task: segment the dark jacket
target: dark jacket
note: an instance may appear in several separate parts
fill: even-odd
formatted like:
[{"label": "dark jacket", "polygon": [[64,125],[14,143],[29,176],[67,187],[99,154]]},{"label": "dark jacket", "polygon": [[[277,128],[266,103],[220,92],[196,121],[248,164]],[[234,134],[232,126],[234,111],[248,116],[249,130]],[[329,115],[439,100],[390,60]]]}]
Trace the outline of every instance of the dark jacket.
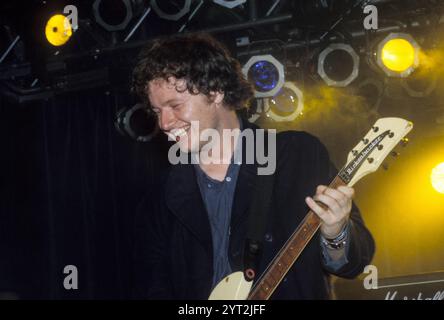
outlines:
[{"label": "dark jacket", "polygon": [[[193,165],[179,164],[171,167],[163,183],[150,188],[149,193],[140,206],[136,219],[135,260],[135,293],[137,298],[160,299],[207,299],[211,293],[212,275],[212,242],[210,225],[197,183]],[[274,186],[267,230],[264,237],[264,250],[260,270],[264,269],[301,221],[308,211],[304,198],[315,194],[316,187],[320,184],[328,185],[336,173],[332,169],[326,149],[317,138],[304,132],[288,131],[277,134],[277,161]],[[272,299],[324,299],[329,297],[328,274],[334,272],[325,269],[322,263],[319,231],[300,256],[273,295]],[[240,168],[232,210],[229,258],[233,271],[242,270],[243,255],[248,207],[252,197],[252,188],[258,165],[243,163]],[[364,224],[357,208],[353,205],[350,226],[350,245],[348,255],[348,263],[334,274],[342,277],[351,278],[357,276],[370,261],[374,252],[374,242]],[[258,127],[244,120],[244,128],[256,128]]]}]

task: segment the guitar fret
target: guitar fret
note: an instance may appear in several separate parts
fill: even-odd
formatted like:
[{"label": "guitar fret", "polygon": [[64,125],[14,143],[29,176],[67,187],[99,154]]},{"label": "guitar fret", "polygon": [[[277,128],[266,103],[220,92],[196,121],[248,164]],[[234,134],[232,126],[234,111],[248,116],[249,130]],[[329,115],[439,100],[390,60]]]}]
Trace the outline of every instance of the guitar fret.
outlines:
[{"label": "guitar fret", "polygon": [[281,255],[279,259],[283,261],[286,265],[289,265],[290,264],[292,259],[291,258],[288,253],[285,253]]},{"label": "guitar fret", "polygon": [[272,270],[269,274],[268,278],[269,282],[274,283],[272,284],[276,283],[276,279],[273,271]]}]

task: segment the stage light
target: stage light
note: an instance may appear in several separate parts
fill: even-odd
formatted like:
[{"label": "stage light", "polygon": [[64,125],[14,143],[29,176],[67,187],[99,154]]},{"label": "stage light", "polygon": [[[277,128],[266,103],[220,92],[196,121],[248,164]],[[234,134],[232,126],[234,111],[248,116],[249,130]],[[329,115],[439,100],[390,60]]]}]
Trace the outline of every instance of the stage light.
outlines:
[{"label": "stage light", "polygon": [[72,35],[72,28],[68,18],[61,14],[58,14],[51,17],[48,21],[45,28],[45,35],[47,40],[51,45],[56,46],[61,46],[65,44],[69,40]]},{"label": "stage light", "polygon": [[413,38],[409,34],[399,33],[391,33],[379,43],[376,54],[377,64],[388,76],[395,77],[406,77],[412,73],[419,64],[419,46]]},{"label": "stage light", "polygon": [[260,98],[271,97],[277,94],[282,87],[285,81],[284,68],[282,64],[271,55],[252,56],[242,69],[244,76],[253,84],[255,91],[255,97]]},{"label": "stage light", "polygon": [[432,170],[431,175],[431,181],[432,185],[437,192],[444,194],[444,162],[443,162],[439,164]]},{"label": "stage light", "polygon": [[285,82],[278,94],[270,98],[264,100],[264,108],[266,112],[267,117],[269,117],[275,121],[280,122],[286,122],[294,120],[302,114],[303,110],[303,93],[294,83],[290,82]]},{"label": "stage light", "polygon": [[118,111],[116,115],[115,124],[116,129],[124,136],[128,136],[133,139],[140,142],[147,142],[151,140],[158,132],[157,118],[152,112],[148,111],[147,107],[143,104],[139,103],[130,108],[124,108]]},{"label": "stage light", "polygon": [[350,45],[341,43],[334,43],[336,44],[331,44],[322,51],[318,56],[317,71],[319,75],[325,82],[328,86],[339,87],[346,87],[355,79],[356,79],[359,73],[359,56]]},{"label": "stage light", "polygon": [[231,9],[245,3],[247,1],[245,0],[213,0],[214,3],[218,4],[227,8]]},{"label": "stage light", "polygon": [[133,17],[133,12],[130,0],[120,0],[108,1],[96,0],[93,5],[93,12],[96,22],[100,25],[106,30],[111,32],[116,31],[124,30],[126,28]]},{"label": "stage light", "polygon": [[181,18],[190,11],[191,1],[192,0],[185,0],[183,1],[183,5],[181,5],[177,2],[182,2],[177,0],[173,1],[167,1],[169,2],[163,1],[162,3],[164,7],[168,7],[168,12],[169,11],[171,11],[170,9],[176,10],[176,13],[171,14],[171,13],[166,12],[167,10],[162,10],[156,0],[151,0],[150,4],[154,11],[156,12],[158,16],[164,19],[175,21],[179,20]]}]

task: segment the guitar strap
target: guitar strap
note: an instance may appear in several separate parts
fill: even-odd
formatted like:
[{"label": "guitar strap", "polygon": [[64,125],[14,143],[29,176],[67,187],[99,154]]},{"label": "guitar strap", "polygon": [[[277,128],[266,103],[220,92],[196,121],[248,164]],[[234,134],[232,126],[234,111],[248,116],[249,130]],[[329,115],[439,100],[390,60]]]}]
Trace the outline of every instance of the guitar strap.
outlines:
[{"label": "guitar strap", "polygon": [[[270,211],[271,202],[274,183],[274,174],[268,175],[260,175],[256,174],[255,181],[253,188],[253,192],[252,201],[250,205],[247,223],[247,230],[244,251],[244,275],[247,281],[253,280],[257,274],[260,261],[262,256],[264,234],[265,236],[268,215]],[[265,150],[268,144],[265,141]],[[263,135],[267,138],[268,133]]]}]

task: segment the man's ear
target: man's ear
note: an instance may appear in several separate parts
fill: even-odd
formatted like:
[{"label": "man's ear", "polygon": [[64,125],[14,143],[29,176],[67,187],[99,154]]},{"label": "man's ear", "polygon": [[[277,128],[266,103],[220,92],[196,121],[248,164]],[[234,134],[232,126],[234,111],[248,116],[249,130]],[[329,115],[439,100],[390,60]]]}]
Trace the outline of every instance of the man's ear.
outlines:
[{"label": "man's ear", "polygon": [[210,94],[212,98],[212,102],[215,103],[216,107],[222,106],[222,104],[224,97],[224,93],[222,92],[211,92]]}]

